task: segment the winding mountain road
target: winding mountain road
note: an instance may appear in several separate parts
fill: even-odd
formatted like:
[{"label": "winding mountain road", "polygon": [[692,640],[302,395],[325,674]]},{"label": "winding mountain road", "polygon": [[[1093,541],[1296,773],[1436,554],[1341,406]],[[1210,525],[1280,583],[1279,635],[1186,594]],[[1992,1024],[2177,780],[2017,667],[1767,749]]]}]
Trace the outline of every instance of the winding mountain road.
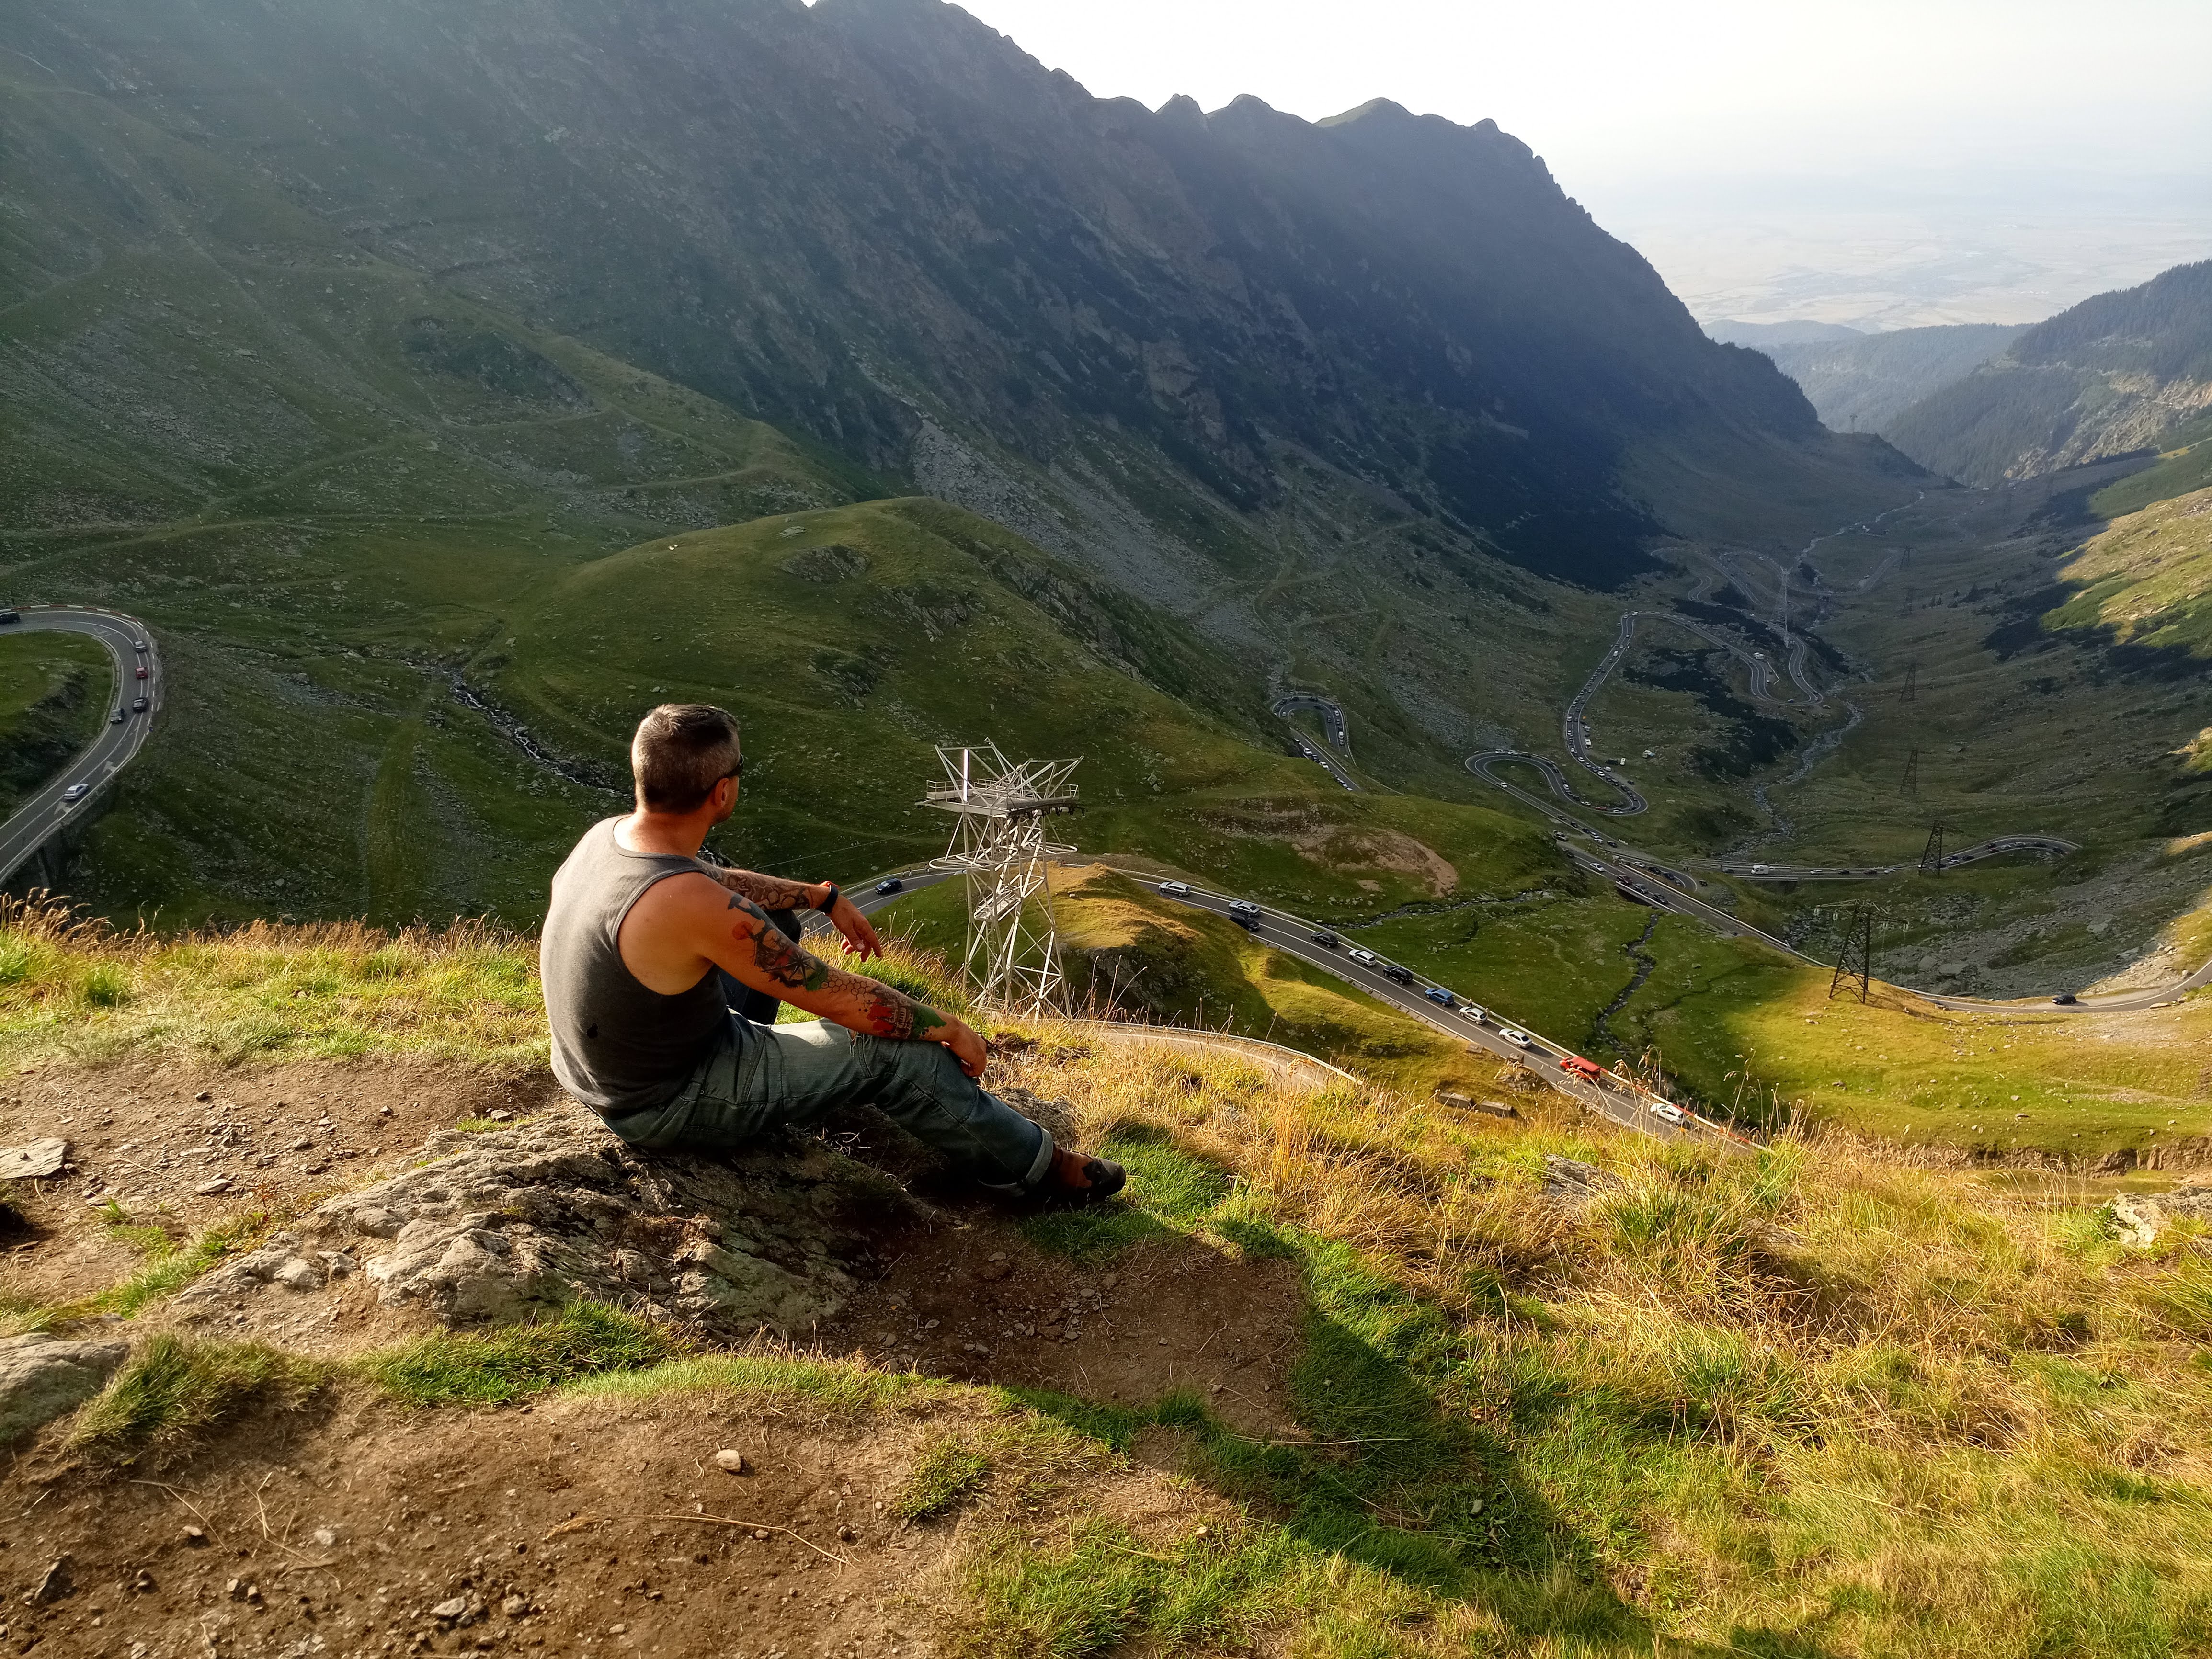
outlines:
[{"label": "winding mountain road", "polygon": [[[87,808],[92,797],[138,754],[159,708],[164,684],[159,653],[151,633],[135,618],[101,609],[58,606],[24,606],[16,623],[0,625],[0,636],[25,633],[72,632],[91,635],[106,647],[116,667],[115,690],[107,705],[107,720],[92,741],[0,827],[0,882],[5,882],[52,836]],[[133,712],[131,703],[141,697],[149,704],[143,712]],[[82,786],[85,793],[72,800],[68,793]],[[141,665],[148,671],[144,681],[136,677]]]}]

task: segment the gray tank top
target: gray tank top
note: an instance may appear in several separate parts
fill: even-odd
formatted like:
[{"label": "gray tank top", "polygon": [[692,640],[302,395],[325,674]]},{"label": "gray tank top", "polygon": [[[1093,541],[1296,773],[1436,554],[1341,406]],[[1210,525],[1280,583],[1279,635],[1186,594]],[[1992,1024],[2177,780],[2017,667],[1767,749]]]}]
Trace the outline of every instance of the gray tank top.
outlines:
[{"label": "gray tank top", "polygon": [[632,851],[621,846],[614,832],[620,817],[609,817],[587,830],[555,876],[541,943],[541,979],[550,1030],[553,1071],[562,1085],[580,1102],[610,1117],[662,1105],[675,1097],[732,1015],[711,966],[695,986],[671,996],[654,992],[633,975],[619,956],[618,933],[631,907],[649,887],[672,876],[704,872],[704,866],[690,857]]}]

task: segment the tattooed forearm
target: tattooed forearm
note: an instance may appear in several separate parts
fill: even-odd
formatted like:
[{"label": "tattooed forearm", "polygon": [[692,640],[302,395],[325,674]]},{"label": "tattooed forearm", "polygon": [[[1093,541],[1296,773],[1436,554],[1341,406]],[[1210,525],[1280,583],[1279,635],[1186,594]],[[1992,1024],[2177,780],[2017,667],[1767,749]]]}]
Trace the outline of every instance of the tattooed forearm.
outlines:
[{"label": "tattooed forearm", "polygon": [[733,868],[720,868],[711,872],[714,879],[729,890],[768,910],[809,908],[812,905],[814,896],[810,884]]},{"label": "tattooed forearm", "polygon": [[888,986],[863,978],[859,1012],[862,1028],[877,1035],[900,1039],[919,1038],[946,1024],[944,1018],[934,1011]]},{"label": "tattooed forearm", "polygon": [[774,987],[784,990],[816,990],[827,984],[833,970],[811,952],[790,939],[769,919],[758,904],[740,895],[731,899],[727,908],[743,913],[731,931],[741,944],[749,944],[753,963]]}]

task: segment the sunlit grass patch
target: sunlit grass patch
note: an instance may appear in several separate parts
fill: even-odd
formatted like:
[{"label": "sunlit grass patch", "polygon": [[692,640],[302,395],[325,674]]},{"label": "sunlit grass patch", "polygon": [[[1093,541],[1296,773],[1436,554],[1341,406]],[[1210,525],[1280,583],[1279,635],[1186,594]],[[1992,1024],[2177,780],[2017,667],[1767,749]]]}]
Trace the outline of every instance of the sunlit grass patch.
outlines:
[{"label": "sunlit grass patch", "polygon": [[441,1333],[356,1362],[359,1372],[392,1396],[412,1407],[504,1404],[600,1372],[635,1370],[669,1358],[674,1346],[659,1329],[644,1321],[600,1304],[578,1302],[547,1319],[485,1333]]},{"label": "sunlit grass patch", "polygon": [[181,1455],[209,1433],[250,1410],[268,1405],[297,1406],[326,1381],[325,1368],[259,1345],[199,1342],[164,1333],[150,1339],[133,1354],[101,1393],[79,1413],[67,1439],[68,1447],[94,1463],[124,1467],[149,1455],[163,1460]]}]

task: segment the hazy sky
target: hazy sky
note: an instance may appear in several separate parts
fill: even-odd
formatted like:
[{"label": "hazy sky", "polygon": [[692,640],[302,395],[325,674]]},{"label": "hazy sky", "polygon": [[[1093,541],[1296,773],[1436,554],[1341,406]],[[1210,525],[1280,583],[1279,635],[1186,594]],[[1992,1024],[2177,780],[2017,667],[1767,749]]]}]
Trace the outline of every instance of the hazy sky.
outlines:
[{"label": "hazy sky", "polygon": [[[1955,232],[1999,264],[2020,264],[2003,220],[2021,214],[2079,225],[2075,276],[2051,276],[2059,288],[2148,276],[2200,231],[2212,256],[2212,0],[1702,0],[1669,4],[1662,0],[963,0],[966,9],[1102,96],[1132,95],[1153,106],[1180,91],[1215,109],[1243,92],[1309,118],[1334,113],[1379,95],[1467,123],[1490,116],[1542,154],[1565,189],[1622,234],[1675,240],[1711,267],[1686,280],[1646,246],[1684,295],[1824,264],[1815,250],[1831,229],[1851,240],[1883,214],[1907,216],[1875,235],[1899,246]],[[1713,264],[1706,229],[1739,215],[1761,220],[1759,270]],[[2039,246],[2051,244],[2051,223],[2036,226]],[[1792,314],[1818,311],[1800,295]]]}]

